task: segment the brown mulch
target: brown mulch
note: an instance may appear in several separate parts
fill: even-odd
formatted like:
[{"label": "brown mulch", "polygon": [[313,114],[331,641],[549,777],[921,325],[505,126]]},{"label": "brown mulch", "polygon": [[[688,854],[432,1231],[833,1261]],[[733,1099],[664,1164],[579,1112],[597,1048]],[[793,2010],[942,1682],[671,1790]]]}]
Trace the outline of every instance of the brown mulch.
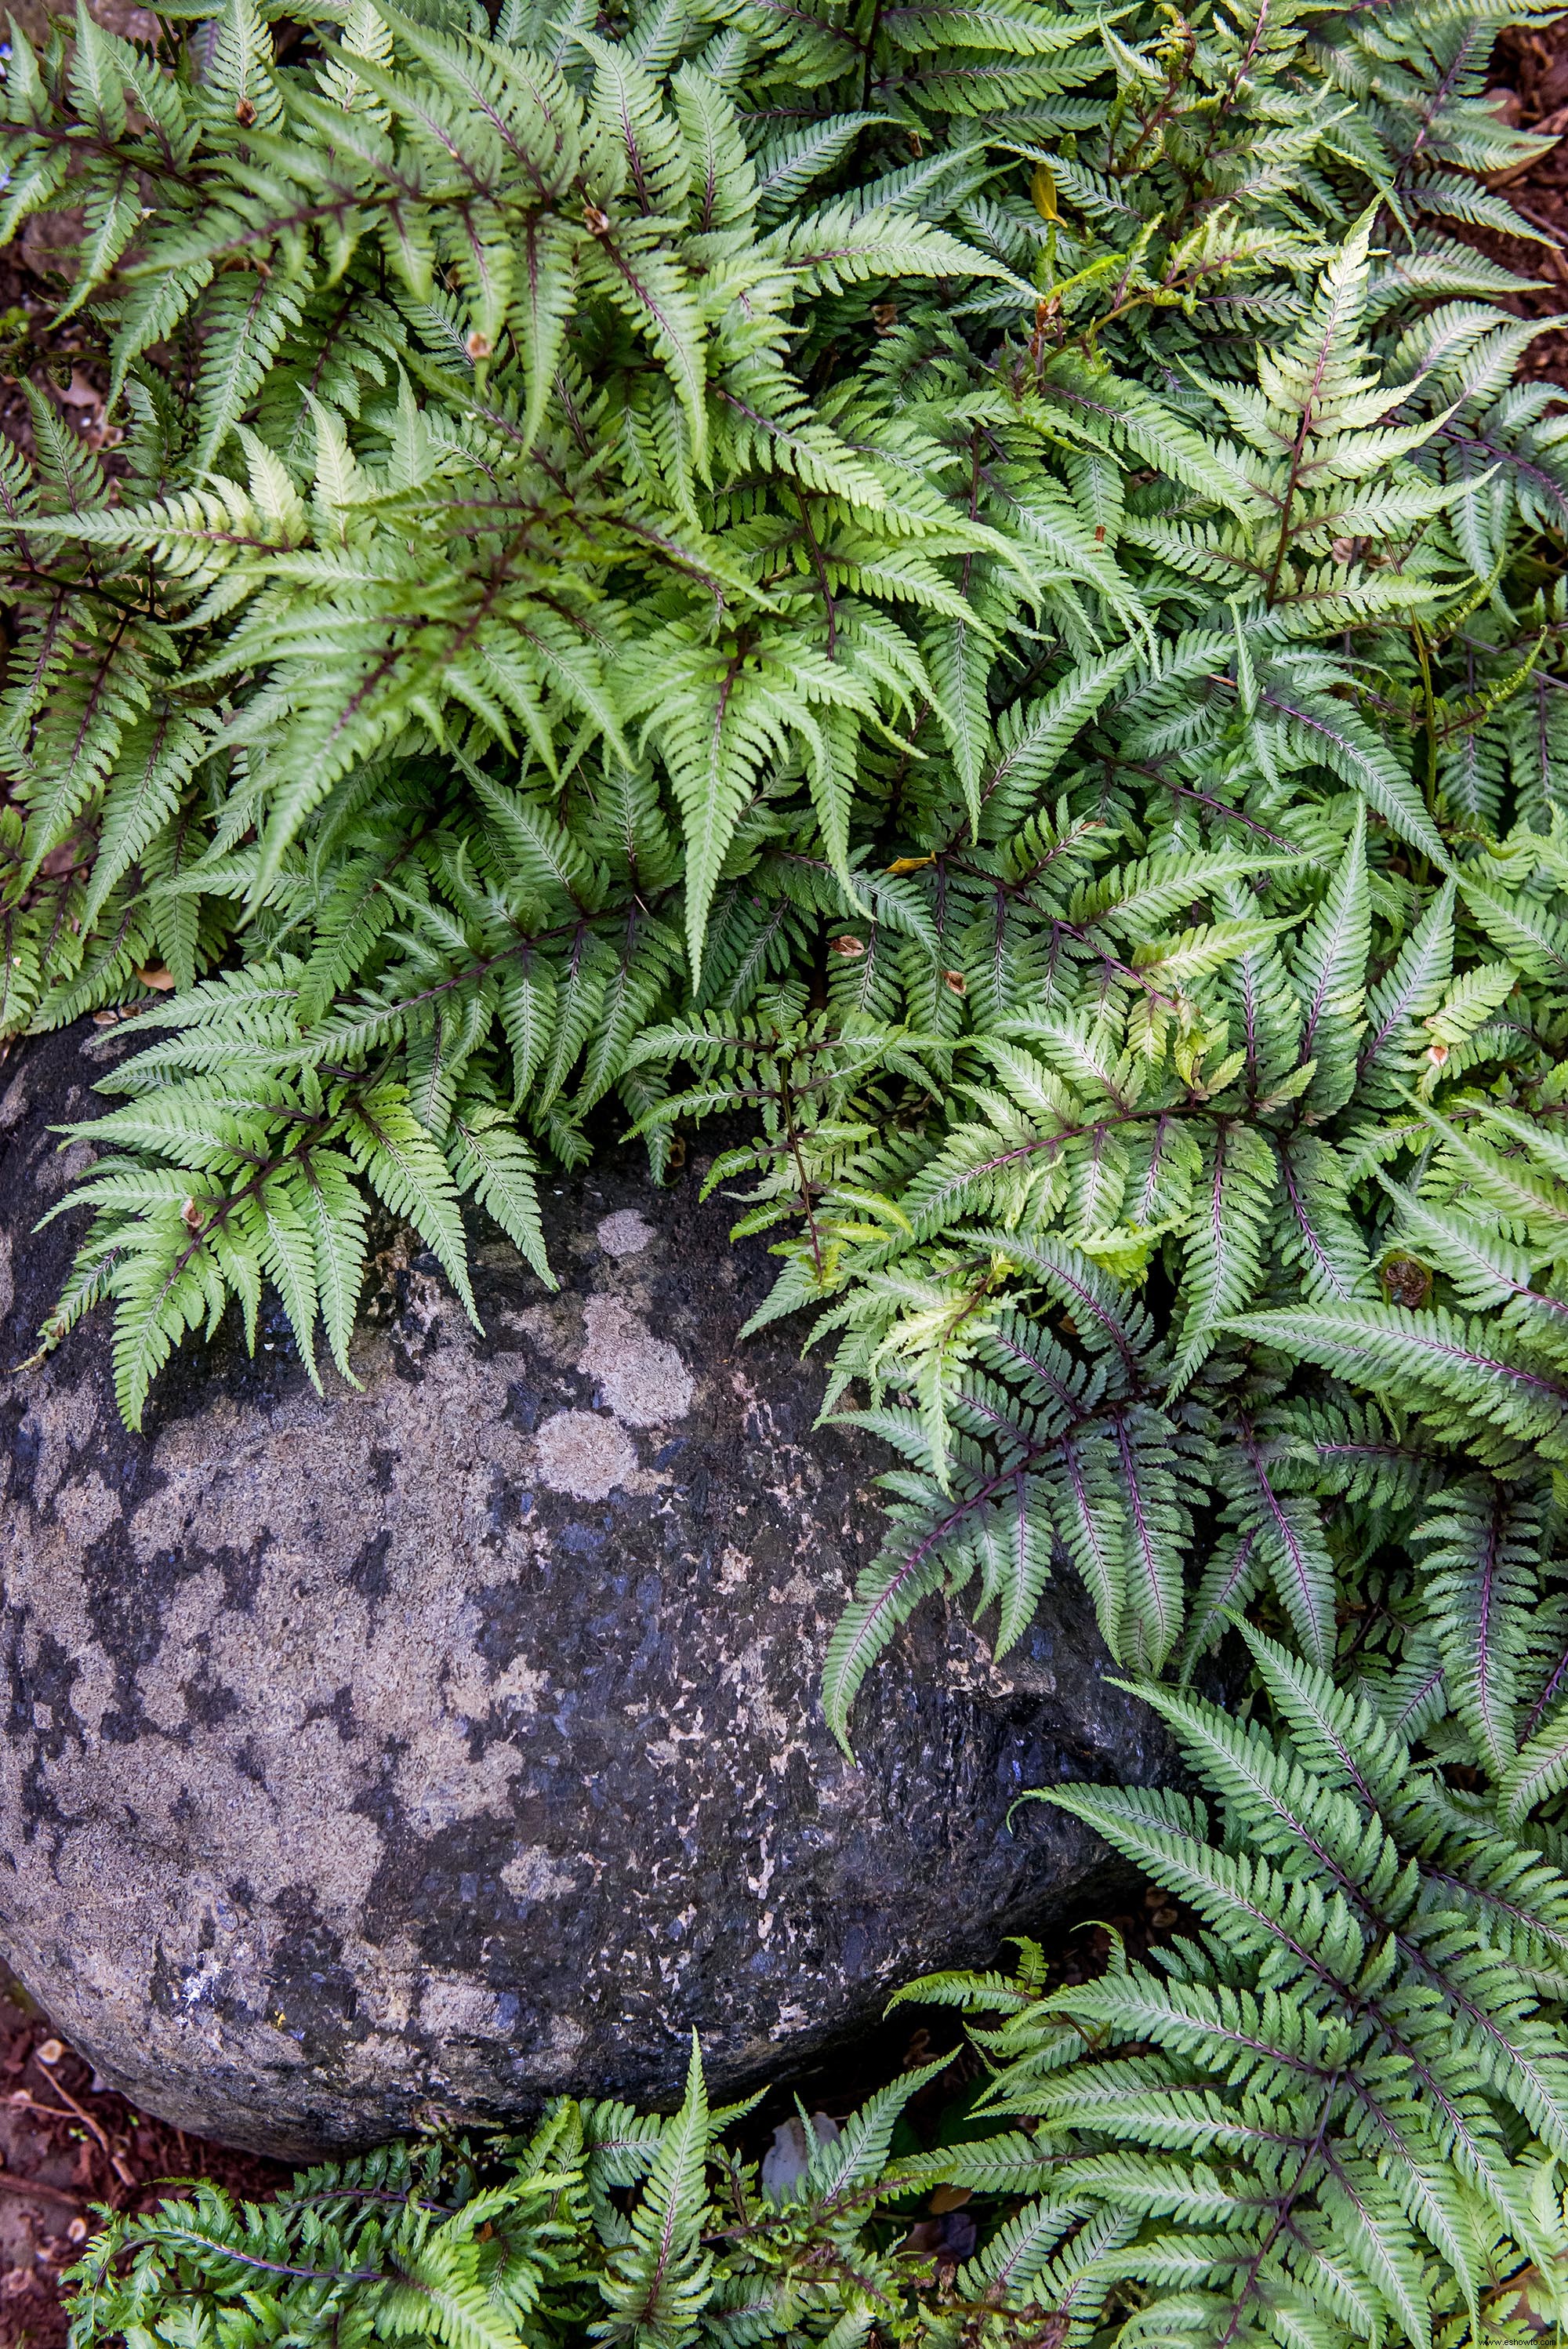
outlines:
[{"label": "brown mulch", "polygon": [[[1500,113],[1511,127],[1560,137],[1562,143],[1518,175],[1505,174],[1492,183],[1531,226],[1555,243],[1501,237],[1486,231],[1465,231],[1470,241],[1517,273],[1546,281],[1537,289],[1511,298],[1507,305],[1522,316],[1546,317],[1568,315],[1568,19],[1549,26],[1511,29],[1500,37],[1493,61],[1491,96]],[[1568,384],[1568,330],[1555,329],[1534,340],[1520,363],[1523,378]]]},{"label": "brown mulch", "polygon": [[0,1975],[0,2349],[62,2349],[67,2333],[57,2279],[100,2222],[102,2207],[138,2213],[154,2208],[176,2180],[200,2176],[215,2178],[242,2197],[263,2197],[285,2180],[290,2172],[275,2164],[194,2137],[138,2111],[99,2080],[92,2066],[62,2041],[19,1985]]}]

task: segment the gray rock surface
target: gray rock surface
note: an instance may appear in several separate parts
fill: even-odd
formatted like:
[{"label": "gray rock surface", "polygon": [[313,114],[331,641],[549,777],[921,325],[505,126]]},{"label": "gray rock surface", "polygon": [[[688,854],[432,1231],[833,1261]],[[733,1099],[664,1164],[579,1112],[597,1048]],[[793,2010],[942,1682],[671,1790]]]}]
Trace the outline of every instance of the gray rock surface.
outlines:
[{"label": "gray rock surface", "polygon": [[[1150,1716],[1100,1680],[1105,1659],[1078,1587],[1064,1576],[1028,1648],[996,1669],[962,1619],[928,1602],[861,1699],[853,1765],[827,1735],[815,1696],[825,1642],[853,1574],[879,1540],[875,1449],[842,1432],[811,1433],[820,1380],[787,1331],[739,1347],[734,1334],[773,1276],[763,1245],[728,1246],[727,1202],[699,1203],[692,1175],[665,1193],[624,1154],[547,1194],[547,1240],[563,1288],[552,1297],[509,1246],[477,1230],[478,1338],[430,1264],[394,1238],[377,1263],[354,1355],[364,1390],[314,1394],[274,1320],[253,1363],[230,1332],[176,1358],[139,1438],[121,1427],[109,1392],[107,1319],[85,1323],[42,1368],[0,1381],[7,1492],[0,1543],[10,1713],[0,1785],[0,1948],[62,2029],[131,2097],[188,2128],[286,2157],[373,2142],[437,2115],[476,2120],[521,2114],[558,2090],[669,2096],[696,2024],[718,2089],[783,2075],[869,2023],[897,1982],[934,1964],[990,1960],[1000,1935],[1091,1886],[1104,1856],[1078,1826],[1042,1806],[1006,1817],[1020,1790],[1058,1778],[1165,1775],[1172,1758]],[[88,1087],[122,1040],[88,1026],[25,1047],[0,1068],[0,1361],[24,1359],[69,1261],[79,1218],[30,1233],[86,1153],[59,1154],[48,1123],[91,1112]]]}]

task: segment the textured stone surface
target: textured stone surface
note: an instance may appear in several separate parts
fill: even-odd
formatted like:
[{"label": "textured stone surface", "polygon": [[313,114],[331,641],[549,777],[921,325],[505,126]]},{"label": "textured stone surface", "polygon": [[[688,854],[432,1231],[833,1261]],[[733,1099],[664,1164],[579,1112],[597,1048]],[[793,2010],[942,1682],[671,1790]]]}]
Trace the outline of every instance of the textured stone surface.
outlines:
[{"label": "textured stone surface", "polygon": [[[856,1765],[827,1736],[815,1697],[824,1644],[849,1583],[879,1538],[871,1446],[811,1426],[820,1380],[783,1333],[739,1348],[734,1333],[773,1275],[763,1247],[728,1247],[727,1203],[698,1204],[695,1180],[660,1194],[631,1155],[607,1160],[545,1197],[556,1297],[502,1243],[478,1234],[475,1284],[487,1334],[474,1335],[428,1260],[391,1245],[354,1353],[363,1388],[315,1396],[274,1322],[254,1364],[228,1335],[178,1357],[138,1438],[120,1427],[108,1388],[106,1323],[85,1324],[45,1366],[0,1383],[8,1490],[0,1547],[10,1711],[0,1796],[0,1947],[53,2016],[117,2085],[181,2126],[284,2155],[377,2140],[428,2115],[501,2116],[565,2088],[659,2097],[676,2086],[694,2023],[718,2087],[779,2074],[871,2021],[897,1981],[933,1964],[989,1959],[999,1936],[1091,1881],[1099,1856],[1078,1826],[1041,1806],[1005,1816],[1021,1789],[1064,1776],[1150,1776],[1171,1763],[1150,1716],[1109,1687],[1085,1603],[1064,1578],[1028,1650],[996,1669],[964,1622],[928,1603],[860,1702]],[[87,1088],[119,1040],[89,1027],[27,1047],[0,1069],[0,1296],[5,1364],[25,1358],[68,1261],[77,1218],[29,1235],[85,1153],[58,1154],[46,1124],[90,1110]]]}]

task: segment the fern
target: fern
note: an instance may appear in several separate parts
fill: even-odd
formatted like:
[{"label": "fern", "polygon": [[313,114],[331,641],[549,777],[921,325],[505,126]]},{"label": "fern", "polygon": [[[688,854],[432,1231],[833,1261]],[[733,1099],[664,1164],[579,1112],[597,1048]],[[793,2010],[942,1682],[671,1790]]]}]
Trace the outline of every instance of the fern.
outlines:
[{"label": "fern", "polygon": [[1186,1795],[1059,1788],[1047,1799],[1088,1822],[1196,1915],[1195,1929],[1147,1966],[1119,1955],[1100,1980],[1047,1992],[1037,1964],[1019,1977],[939,1977],[905,1991],[1002,2018],[976,2034],[993,2072],[981,2108],[1024,2122],[1054,2157],[1052,2193],[1122,2228],[1091,2264],[1103,2292],[1131,2293],[1122,2337],[1264,2342],[1300,2328],[1321,2339],[1482,2338],[1502,2311],[1501,2286],[1526,2261],[1554,2274],[1562,2261],[1563,2209],[1546,2180],[1568,2121],[1568,2075],[1558,2025],[1568,1879],[1499,1818],[1497,1795],[1459,1800],[1378,1708],[1260,1633],[1247,1631],[1264,1717],[1244,1723],[1191,1695],[1149,1690],[1220,1813]]},{"label": "fern", "polygon": [[[73,1135],[101,1154],[64,1206],[91,1215],[46,1346],[103,1307],[132,1424],[182,1334],[279,1298],[308,1374],[349,1376],[371,1197],[415,1223],[469,1309],[466,1221],[486,1214],[547,1280],[536,1185],[618,1125],[665,1171],[704,1121],[727,1121],[710,1178],[779,1264],[753,1327],[796,1314],[827,1365],[825,1402],[889,1446],[887,1537],[830,1643],[823,1699],[846,1744],[876,1661],[923,1602],[967,1603],[1003,1649],[1078,1575],[1129,1685],[1168,1715],[1219,1804],[1093,1789],[1058,1796],[1197,1911],[1202,1929],[1163,1973],[1118,1965],[1099,1987],[948,1986],[1010,2017],[990,2035],[1017,2191],[941,2310],[810,2280],[729,2206],[696,2074],[681,2120],[567,2160],[599,2235],[609,2296],[559,2321],[665,2348],[776,2330],[849,2344],[899,2320],[965,2342],[1031,2307],[1060,2341],[1458,2339],[1494,2323],[1502,2280],[1559,2260],[1566,1679],[1561,1469],[1568,1454],[1567,439],[1552,387],[1517,382],[1523,278],[1464,241],[1471,226],[1532,239],[1498,182],[1540,150],[1485,99],[1498,9],[1238,6],[1224,12],[642,0],[611,16],[368,0],[278,16],[233,0],[208,36],[174,16],[142,47],[80,19],[39,50],[17,35],[0,105],[5,234],[47,211],[80,220],[66,310],[103,357],[121,440],[105,463],[34,386],[31,452],[0,457],[11,652],[0,699],[0,1030],[19,1035],[112,1009],[134,1043]],[[374,2319],[476,2340],[533,2323],[444,2218]],[[1253,1660],[1245,1724],[1195,1698],[1219,1645]],[[872,2182],[812,2183],[821,2227]]]},{"label": "fern", "polygon": [[[851,2116],[792,2183],[765,2182],[734,2141],[725,2143],[750,2106],[711,2113],[695,2049],[686,2102],[675,2116],[639,2115],[621,2104],[554,2102],[531,2137],[399,2148],[304,2172],[267,2204],[240,2204],[209,2183],[143,2217],[111,2217],[72,2271],[72,2341],[80,2349],[157,2327],[160,2337],[224,2337],[235,2329],[305,2344],[362,2338],[443,2344],[449,2349],[542,2349],[595,2339],[624,2342],[861,2341],[873,2325],[900,2344],[915,2344],[960,2304],[929,2257],[903,2247],[909,2222],[887,2218],[888,2205],[960,2179],[995,2202],[1032,2184],[1039,2165],[1021,2137],[891,2158],[890,2136],[903,2106],[944,2065],[908,2072]],[[992,2253],[986,2290],[997,2346],[1031,2338],[1029,2283],[1055,2238],[1043,2240],[1032,2264]]]}]

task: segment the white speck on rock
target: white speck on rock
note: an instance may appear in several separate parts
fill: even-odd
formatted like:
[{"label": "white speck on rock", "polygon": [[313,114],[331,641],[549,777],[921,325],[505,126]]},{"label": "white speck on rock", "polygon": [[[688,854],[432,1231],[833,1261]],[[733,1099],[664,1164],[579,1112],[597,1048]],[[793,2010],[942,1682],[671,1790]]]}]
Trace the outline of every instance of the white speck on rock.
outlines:
[{"label": "white speck on rock", "polygon": [[552,1489],[580,1500],[603,1500],[618,1487],[628,1485],[638,1474],[637,1454],[627,1433],[613,1419],[578,1409],[557,1413],[540,1425],[534,1440],[542,1480]]},{"label": "white speck on rock", "polygon": [[606,1216],[597,1224],[596,1236],[602,1248],[617,1258],[640,1253],[656,1236],[655,1229],[636,1209],[623,1209]]},{"label": "white speck on rock", "polygon": [[597,1381],[606,1403],[618,1418],[637,1428],[664,1425],[686,1416],[691,1406],[694,1383],[676,1347],[658,1340],[620,1299],[600,1296],[590,1298],[584,1307],[585,1341],[578,1359],[579,1369]]}]

